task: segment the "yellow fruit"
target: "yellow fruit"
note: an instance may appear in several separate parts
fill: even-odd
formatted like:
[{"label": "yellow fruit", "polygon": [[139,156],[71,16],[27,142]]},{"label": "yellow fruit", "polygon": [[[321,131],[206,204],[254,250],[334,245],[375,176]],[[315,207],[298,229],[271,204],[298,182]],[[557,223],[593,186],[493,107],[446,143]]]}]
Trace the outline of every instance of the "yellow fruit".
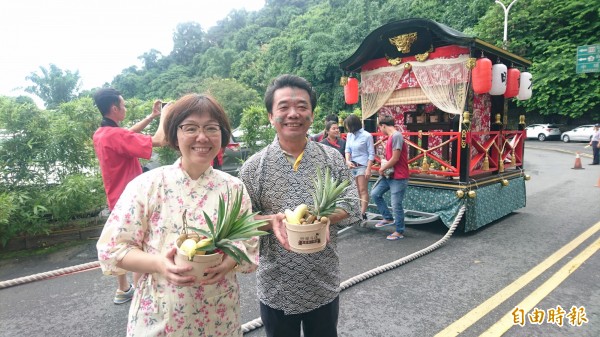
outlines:
[{"label": "yellow fruit", "polygon": [[210,245],[212,243],[212,239],[210,238],[206,238],[201,240],[196,244],[195,248],[197,249]]},{"label": "yellow fruit", "polygon": [[183,241],[179,248],[191,259],[196,253],[196,241],[192,239],[185,239],[187,240]]},{"label": "yellow fruit", "polygon": [[300,222],[299,218],[297,218],[294,212],[288,209],[286,209],[284,213],[285,214],[287,223],[292,224],[300,224]]},{"label": "yellow fruit", "polygon": [[300,204],[295,208],[294,213],[295,216],[298,220],[298,224],[300,221],[300,219],[302,219],[308,211],[308,206],[305,204]]}]

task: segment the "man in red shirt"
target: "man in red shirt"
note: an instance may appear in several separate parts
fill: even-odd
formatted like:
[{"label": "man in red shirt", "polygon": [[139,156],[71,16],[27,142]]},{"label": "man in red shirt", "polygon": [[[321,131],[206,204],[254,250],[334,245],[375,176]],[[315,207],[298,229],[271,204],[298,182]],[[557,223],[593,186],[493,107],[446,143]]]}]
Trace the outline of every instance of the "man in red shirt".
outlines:
[{"label": "man in red shirt", "polygon": [[[384,134],[388,136],[385,151],[385,162],[383,159],[379,172],[380,176],[371,191],[371,195],[383,219],[374,226],[381,227],[395,225],[395,231],[391,234],[387,236],[387,240],[395,241],[404,238],[405,225],[404,216],[403,201],[410,174],[408,166],[408,149],[407,145],[404,141],[403,136],[395,127],[395,121],[392,116],[386,115],[379,118],[379,128]],[[391,194],[391,203],[393,214],[389,209],[383,197],[388,190]]]},{"label": "man in red shirt", "polygon": [[[120,128],[118,124],[124,120],[127,112],[124,99],[117,90],[110,88],[101,88],[94,95],[94,101],[102,115],[101,125],[94,134],[93,138],[94,148],[99,162],[107,199],[109,211],[113,210],[121,194],[129,182],[142,173],[142,168],[138,158],[150,159],[153,147],[165,145],[161,119],[157,132],[152,136],[139,133],[149,125],[152,120],[161,115],[161,101],[154,101],[152,113],[129,129]],[[126,273],[117,276],[118,288],[113,303],[120,304],[128,302],[133,296],[134,288],[127,280]],[[134,284],[137,282],[138,276],[133,274]]]}]

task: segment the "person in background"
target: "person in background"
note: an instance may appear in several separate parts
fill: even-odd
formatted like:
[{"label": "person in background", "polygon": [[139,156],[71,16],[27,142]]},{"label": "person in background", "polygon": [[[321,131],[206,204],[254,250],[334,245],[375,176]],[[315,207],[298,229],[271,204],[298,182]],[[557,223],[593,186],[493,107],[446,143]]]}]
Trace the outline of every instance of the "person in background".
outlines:
[{"label": "person in background", "polygon": [[347,133],[345,156],[347,167],[351,169],[352,173],[355,178],[361,201],[361,212],[363,220],[367,220],[366,213],[369,201],[368,182],[371,175],[371,168],[375,155],[374,144],[372,135],[363,129],[361,120],[358,116],[351,114],[346,118],[344,122]]},{"label": "person in background", "polygon": [[345,141],[340,136],[340,132],[339,127],[337,121],[327,121],[325,128],[325,137],[321,142],[321,143],[332,147],[338,150],[343,157],[345,154]]},{"label": "person in background", "polygon": [[[326,129],[322,131],[315,135],[310,137],[310,139],[317,142],[321,142],[325,136],[326,130]],[[338,122],[338,118],[337,115],[333,114],[328,114],[325,119],[325,123],[332,121],[337,123]]]},{"label": "person in background", "polygon": [[213,161],[212,165],[214,169],[222,170],[223,160],[224,148],[221,148],[217,155]]},{"label": "person in background", "polygon": [[[382,164],[379,170],[380,177],[371,192],[371,196],[375,202],[379,212],[384,219],[380,221],[374,226],[381,227],[395,225],[395,232],[387,236],[387,240],[398,240],[404,237],[405,225],[404,216],[403,201],[408,182],[409,175],[408,160],[408,149],[402,135],[395,127],[395,122],[392,116],[387,115],[380,118],[379,125],[381,132],[388,136],[385,151],[385,161],[382,160]],[[390,212],[383,196],[387,191],[391,191],[391,204],[393,212],[393,216]]]},{"label": "person in background", "polygon": [[595,124],[594,128],[594,132],[592,136],[589,144],[592,148],[593,154],[593,160],[591,164],[589,165],[599,165],[600,163],[600,124]]},{"label": "person in background", "polygon": [[[127,130],[118,126],[126,117],[127,110],[125,106],[125,101],[119,91],[112,88],[102,88],[95,92],[93,96],[96,105],[102,116],[101,126],[95,132],[93,136],[94,149],[99,162],[101,173],[106,194],[109,211],[112,211],[126,186],[131,180],[142,173],[142,168],[138,158],[151,159],[153,147],[164,145],[164,134],[160,124],[154,136],[139,133],[145,128],[156,118],[160,116],[162,103],[158,100],[154,102],[151,114]],[[133,274],[133,285],[128,282],[126,274],[118,274],[117,279],[118,286],[113,302],[118,305],[131,301],[138,276]]]},{"label": "person in background", "polygon": [[183,276],[192,267],[175,265],[174,258],[177,250],[175,243],[179,236],[184,233],[182,215],[192,227],[208,230],[205,214],[215,223],[219,206],[219,197],[230,192],[234,195],[243,190],[241,212],[252,212],[250,199],[241,181],[237,178],[211,167],[212,162],[219,150],[229,143],[231,129],[227,116],[220,104],[208,95],[188,94],[173,103],[164,122],[164,131],[169,146],[180,152],[182,156],[172,165],[161,166],[137,177],[128,185],[108,219],[97,244],[98,256],[104,274],[120,274],[131,271],[143,274],[129,310],[127,336],[241,336],[239,288],[236,272],[251,272],[255,270],[258,259],[258,238],[237,242],[236,246],[248,255],[251,263],[245,262],[236,267],[235,259],[226,254],[220,264],[206,270],[208,278],[195,283],[195,276]]},{"label": "person in background", "polygon": [[[305,337],[336,337],[339,312],[340,273],[337,240],[338,228],[359,222],[357,190],[349,171],[344,165],[344,160],[335,149],[307,139],[306,134],[311,125],[317,100],[315,91],[306,79],[292,75],[281,75],[271,82],[265,93],[265,104],[269,118],[277,133],[275,140],[244,163],[239,175],[247,188],[253,204],[253,210],[261,212],[262,216],[256,219],[269,219],[269,229],[274,233],[260,237],[260,258],[257,273],[257,285],[261,316],[268,337],[299,336],[301,328]],[[315,189],[313,182],[317,167],[328,168],[335,180],[349,180],[351,184],[340,197],[350,199],[350,204],[341,204],[330,217],[331,225],[329,229],[330,239],[323,251],[307,254],[300,254],[288,250],[289,244],[282,221],[284,209],[293,209],[301,203],[313,204],[312,194]]]}]

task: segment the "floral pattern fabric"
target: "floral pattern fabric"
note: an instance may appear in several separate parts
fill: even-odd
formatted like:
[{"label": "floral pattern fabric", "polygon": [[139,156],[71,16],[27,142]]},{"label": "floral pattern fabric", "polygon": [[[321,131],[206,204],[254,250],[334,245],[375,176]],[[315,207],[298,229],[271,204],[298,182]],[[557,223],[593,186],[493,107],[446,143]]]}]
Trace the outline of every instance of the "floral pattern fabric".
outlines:
[{"label": "floral pattern fabric", "polygon": [[[210,168],[197,180],[191,179],[183,169],[180,158],[175,164],[158,168],[139,176],[128,185],[108,220],[97,244],[99,260],[104,275],[116,275],[126,273],[116,265],[131,249],[140,249],[150,254],[163,255],[175,245],[175,241],[183,231],[182,215],[185,209],[188,226],[208,229],[202,212],[206,212],[213,222],[217,220],[218,200],[221,194],[227,199],[227,191],[234,192],[245,187],[240,180],[223,172]],[[137,286],[129,312],[127,336],[242,336],[240,321],[239,286],[234,270],[214,285],[182,287],[171,284],[161,274],[143,274]],[[237,270],[243,272],[253,272],[258,266],[258,237],[236,244],[247,253],[252,263],[243,263]],[[251,203],[247,192],[244,188],[242,210],[251,210]]]}]

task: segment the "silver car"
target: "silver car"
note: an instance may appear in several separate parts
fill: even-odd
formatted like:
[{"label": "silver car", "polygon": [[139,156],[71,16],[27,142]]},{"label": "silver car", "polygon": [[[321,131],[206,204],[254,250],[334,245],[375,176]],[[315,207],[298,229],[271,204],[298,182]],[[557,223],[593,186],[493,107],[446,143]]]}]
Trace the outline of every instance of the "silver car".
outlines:
[{"label": "silver car", "polygon": [[591,141],[594,131],[594,127],[593,123],[588,125],[582,125],[575,128],[569,131],[562,133],[561,138],[563,142],[567,143],[571,141],[582,141],[587,142]]},{"label": "silver car", "polygon": [[561,135],[561,132],[558,125],[554,124],[532,124],[525,128],[527,138],[536,138],[540,141],[544,141],[547,139],[554,138],[559,139]]}]

